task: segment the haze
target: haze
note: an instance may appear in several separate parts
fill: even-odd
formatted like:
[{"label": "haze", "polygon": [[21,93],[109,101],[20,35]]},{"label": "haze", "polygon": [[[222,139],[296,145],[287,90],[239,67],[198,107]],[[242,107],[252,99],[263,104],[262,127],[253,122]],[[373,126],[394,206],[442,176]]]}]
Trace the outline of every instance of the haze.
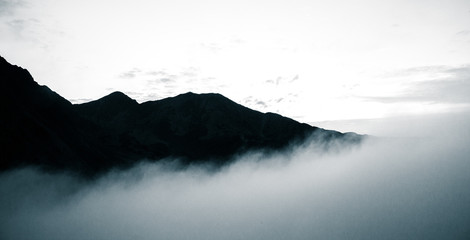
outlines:
[{"label": "haze", "polygon": [[[403,131],[400,138],[371,138],[360,147],[348,148],[341,146],[324,153],[314,145],[305,144],[285,153],[267,156],[260,153],[252,153],[240,157],[237,163],[220,171],[210,172],[199,166],[177,171],[171,163],[142,164],[129,171],[111,173],[95,181],[84,181],[67,174],[48,174],[30,169],[26,169],[5,173],[0,176],[0,235],[2,239],[363,239],[468,239],[470,218],[469,160],[470,116],[460,114],[449,117],[419,119],[425,128]],[[427,135],[417,138],[416,133]]]}]

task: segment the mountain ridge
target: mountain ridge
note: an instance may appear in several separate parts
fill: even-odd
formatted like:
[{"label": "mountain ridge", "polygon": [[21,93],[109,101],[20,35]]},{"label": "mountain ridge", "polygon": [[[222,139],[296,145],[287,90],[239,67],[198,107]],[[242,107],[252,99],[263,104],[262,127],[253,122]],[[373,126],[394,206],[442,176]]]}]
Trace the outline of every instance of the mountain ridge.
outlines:
[{"label": "mountain ridge", "polygon": [[23,166],[36,166],[51,170],[65,170],[86,176],[95,176],[115,168],[127,168],[145,159],[155,161],[171,157],[179,159],[182,164],[207,164],[218,166],[229,164],[235,154],[253,150],[281,151],[295,142],[302,142],[313,134],[321,132],[324,140],[343,140],[357,143],[363,138],[356,134],[345,134],[334,131],[317,128],[274,113],[262,113],[248,108],[233,101],[218,93],[197,94],[190,92],[159,100],[140,103],[121,92],[114,92],[96,100],[80,104],[73,104],[46,86],[40,86],[26,69],[8,63],[5,59],[1,57],[0,64],[1,85],[10,90],[0,98],[2,111],[6,117],[2,119],[0,129],[2,133],[0,143],[3,149],[0,165],[0,171]]}]

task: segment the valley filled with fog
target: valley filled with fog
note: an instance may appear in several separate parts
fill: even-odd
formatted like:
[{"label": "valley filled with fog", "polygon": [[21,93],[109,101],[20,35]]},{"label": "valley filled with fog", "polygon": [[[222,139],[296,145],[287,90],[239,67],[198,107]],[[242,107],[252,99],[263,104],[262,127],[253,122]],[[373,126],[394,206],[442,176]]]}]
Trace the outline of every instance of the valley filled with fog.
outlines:
[{"label": "valley filled with fog", "polygon": [[[470,239],[470,147],[470,114],[451,114],[404,118],[399,121],[385,120],[373,125],[372,133],[379,133],[380,137],[370,137],[360,146],[331,145],[327,152],[314,141],[295,146],[283,153],[272,154],[253,152],[239,156],[236,162],[217,171],[207,170],[202,165],[180,169],[172,158],[159,163],[143,163],[129,170],[111,172],[96,180],[85,180],[67,173],[47,173],[29,168],[2,173],[0,177],[0,239],[270,239]],[[367,126],[362,126],[363,133],[367,133]]]}]

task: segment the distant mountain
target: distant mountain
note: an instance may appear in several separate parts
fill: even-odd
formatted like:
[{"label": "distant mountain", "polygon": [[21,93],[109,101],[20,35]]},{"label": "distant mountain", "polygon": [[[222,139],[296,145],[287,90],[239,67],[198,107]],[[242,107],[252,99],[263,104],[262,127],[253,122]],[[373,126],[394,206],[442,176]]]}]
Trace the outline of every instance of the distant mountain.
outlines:
[{"label": "distant mountain", "polygon": [[140,104],[123,93],[115,92],[95,101],[74,105],[47,87],[38,85],[27,70],[10,64],[0,56],[0,76],[3,92],[0,96],[1,111],[0,126],[0,138],[1,154],[0,171],[17,167],[33,165],[52,170],[68,170],[82,175],[93,176],[107,171],[113,168],[125,168],[143,160],[157,161],[166,157],[177,157],[184,164],[196,164],[201,163],[219,166],[229,163],[235,154],[251,150],[283,150],[291,144],[302,141],[313,135],[321,136],[322,141],[340,140],[354,143],[361,142],[362,136],[352,133],[345,134],[313,127],[273,113],[262,113],[242,106],[219,94],[201,94],[187,93],[156,101],[151,101]]}]

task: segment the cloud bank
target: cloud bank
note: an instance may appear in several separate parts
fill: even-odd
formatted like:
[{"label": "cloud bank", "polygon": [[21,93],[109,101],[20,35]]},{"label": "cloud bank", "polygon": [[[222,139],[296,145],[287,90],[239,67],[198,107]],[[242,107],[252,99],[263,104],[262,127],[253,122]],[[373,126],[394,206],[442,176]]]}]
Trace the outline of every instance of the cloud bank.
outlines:
[{"label": "cloud bank", "polygon": [[470,137],[469,116],[459,115],[417,131],[425,134],[421,137],[378,139],[370,139],[360,147],[337,151],[323,152],[309,144],[302,145],[287,153],[266,156],[260,153],[253,153],[241,156],[238,162],[218,172],[210,172],[201,167],[194,167],[177,171],[171,163],[143,164],[127,171],[111,173],[98,180],[89,182],[64,174],[48,174],[32,169],[25,169],[4,173],[0,177],[0,239],[7,239],[468,239],[470,218],[470,189],[467,185],[470,181],[470,151],[468,144]]}]

